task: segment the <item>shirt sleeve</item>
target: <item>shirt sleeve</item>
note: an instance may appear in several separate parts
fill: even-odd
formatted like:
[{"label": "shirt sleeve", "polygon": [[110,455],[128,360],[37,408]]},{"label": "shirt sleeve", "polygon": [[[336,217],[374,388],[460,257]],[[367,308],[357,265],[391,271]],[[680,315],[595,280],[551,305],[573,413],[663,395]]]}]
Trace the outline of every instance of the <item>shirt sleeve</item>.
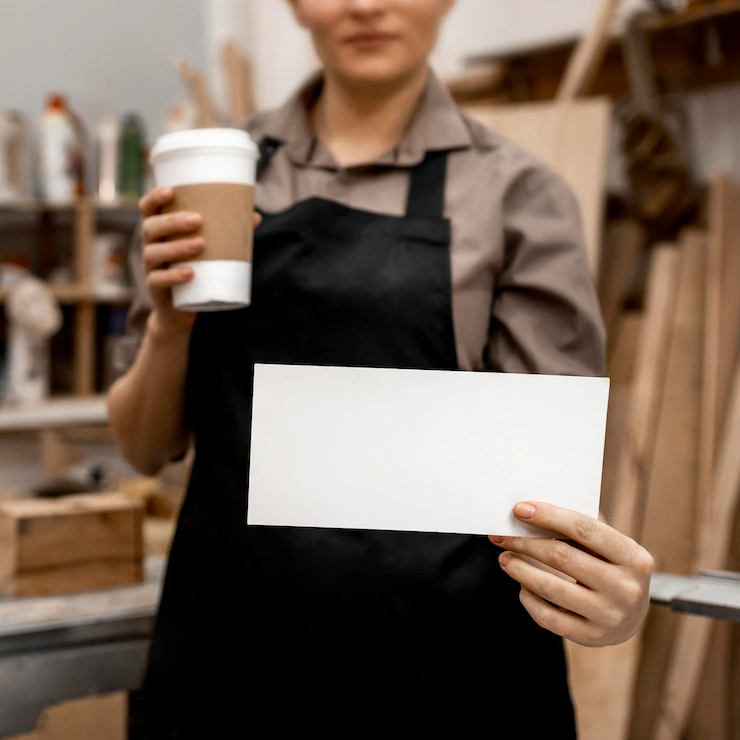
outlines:
[{"label": "shirt sleeve", "polygon": [[505,257],[503,266],[496,282],[490,334],[486,357],[488,368],[494,371],[564,375],[601,376],[605,373],[605,334],[594,282],[588,265],[578,205],[568,186],[552,171],[542,167],[528,169],[516,178],[509,189],[504,204]]},{"label": "shirt sleeve", "polygon": [[130,243],[127,257],[134,288],[134,295],[127,319],[126,336],[119,346],[115,360],[116,369],[123,374],[132,366],[144,337],[148,317],[152,309],[152,303],[145,282],[143,264],[141,252],[141,225],[138,225]]}]

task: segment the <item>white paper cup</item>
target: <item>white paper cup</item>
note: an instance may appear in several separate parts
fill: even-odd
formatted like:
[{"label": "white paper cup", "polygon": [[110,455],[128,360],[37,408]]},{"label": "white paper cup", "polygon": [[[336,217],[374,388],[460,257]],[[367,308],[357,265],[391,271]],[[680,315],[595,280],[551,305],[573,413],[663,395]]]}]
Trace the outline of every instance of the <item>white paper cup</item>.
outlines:
[{"label": "white paper cup", "polygon": [[194,271],[192,281],[173,288],[173,305],[180,310],[197,312],[235,309],[248,306],[251,300],[253,199],[259,150],[246,132],[235,129],[196,129],[169,134],[159,138],[152,149],[151,158],[156,185],[174,188],[176,198],[166,211],[188,210],[200,213],[205,221],[200,233],[206,240],[205,252],[196,260],[186,262]]}]

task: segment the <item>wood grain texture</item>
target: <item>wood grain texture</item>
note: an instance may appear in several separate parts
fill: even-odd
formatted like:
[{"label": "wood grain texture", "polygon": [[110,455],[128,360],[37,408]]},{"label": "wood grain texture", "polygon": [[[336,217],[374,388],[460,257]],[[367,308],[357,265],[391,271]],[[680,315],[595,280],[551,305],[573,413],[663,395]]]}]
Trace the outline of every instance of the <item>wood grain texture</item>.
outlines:
[{"label": "wood grain texture", "polygon": [[7,740],[125,740],[128,736],[128,697],[126,692],[99,697],[86,698],[53,706],[45,709],[39,719],[36,732],[13,737]]},{"label": "wood grain texture", "polygon": [[663,390],[667,370],[669,349],[677,295],[677,281],[680,264],[678,249],[670,244],[656,248],[652,261],[648,282],[644,325],[637,353],[634,381],[630,399],[628,432],[621,452],[616,483],[619,495],[610,524],[630,537],[639,538],[647,483],[647,474],[651,467]]},{"label": "wood grain texture", "polygon": [[618,495],[617,482],[620,456],[628,426],[628,414],[630,402],[630,394],[643,320],[642,314],[634,312],[623,315],[617,320],[613,334],[613,349],[608,368],[610,380],[609,408],[607,422],[602,480],[601,509],[607,520],[611,520]]},{"label": "wood grain texture", "polygon": [[[642,543],[655,558],[657,570],[672,573],[691,574],[695,558],[696,517],[703,350],[706,235],[692,230],[682,237],[680,277],[658,423],[654,453],[649,471]],[[652,737],[659,700],[655,687],[662,685],[680,616],[662,607],[652,607],[642,632],[643,648],[637,677],[630,739],[648,740]]]},{"label": "wood grain texture", "polygon": [[76,310],[74,333],[74,393],[78,396],[92,396],[95,392],[95,372],[96,324],[97,314],[95,305],[90,303],[79,304]]},{"label": "wood grain texture", "polygon": [[[639,515],[647,484],[646,471],[650,469],[663,386],[667,369],[667,358],[674,313],[680,264],[679,251],[673,246],[667,245],[655,249],[648,283],[645,313],[637,351],[627,413],[627,426],[620,452],[615,479],[615,500],[609,524],[631,536],[637,535]],[[634,688],[642,641],[640,632],[625,644],[587,653],[576,648],[569,650],[575,670],[574,683],[580,673],[589,682],[578,690],[580,694],[579,714],[588,713],[580,722],[589,734],[582,737],[616,740],[628,740]]]},{"label": "wood grain texture", "polygon": [[593,24],[580,41],[569,63],[557,95],[560,101],[571,100],[581,95],[587,94],[599,68],[608,45],[611,26],[622,0],[602,0]]},{"label": "wood grain texture", "polygon": [[617,320],[624,301],[636,260],[643,250],[647,240],[645,229],[637,220],[630,218],[623,218],[610,223],[606,229],[601,258],[599,281],[599,298],[608,340],[608,354],[610,358],[616,347],[616,340],[615,336]]},{"label": "wood grain texture", "polygon": [[[737,452],[740,447],[740,368],[736,368],[726,420],[718,451],[712,495],[712,504],[707,526],[700,532],[697,569],[723,569],[728,559],[740,492],[740,456]],[[687,618],[680,623],[670,660],[666,684],[661,698],[655,740],[679,740],[685,731],[689,713],[693,706],[711,638],[713,624],[711,620],[698,618],[692,619]]]},{"label": "wood grain texture", "polygon": [[611,103],[606,99],[594,98],[567,104],[551,103],[532,103],[502,106],[466,106],[464,110],[470,116],[549,164],[572,187],[580,206],[589,263],[594,276],[598,276],[603,225],[604,206],[611,125]]},{"label": "wood grain texture", "polygon": [[141,574],[131,575],[136,568],[140,569],[143,550],[142,537],[143,504],[118,494],[67,496],[60,499],[8,499],[0,501],[0,561],[3,565],[1,587],[7,593],[18,595],[43,595],[49,593],[61,593],[68,587],[78,591],[78,585],[86,582],[93,588],[138,580]]}]

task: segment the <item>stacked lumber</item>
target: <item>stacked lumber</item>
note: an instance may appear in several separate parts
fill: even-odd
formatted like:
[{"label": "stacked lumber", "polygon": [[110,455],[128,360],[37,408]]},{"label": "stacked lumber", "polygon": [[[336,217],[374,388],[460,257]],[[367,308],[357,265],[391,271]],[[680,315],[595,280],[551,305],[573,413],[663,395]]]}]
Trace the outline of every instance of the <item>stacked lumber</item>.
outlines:
[{"label": "stacked lumber", "polygon": [[[725,176],[717,176],[710,189],[707,228],[686,228],[675,243],[647,246],[639,225],[621,222],[610,225],[605,242],[600,290],[609,331],[609,372],[612,382],[603,486],[603,507],[611,524],[641,542],[653,554],[659,571],[691,575],[701,570],[737,567],[735,530],[740,489],[740,370],[738,359],[740,323],[740,186]],[[730,626],[705,619],[675,614],[662,607],[653,607],[641,632],[624,647],[591,652],[584,668],[581,652],[571,650],[575,696],[605,697],[602,703],[578,701],[581,737],[640,740],[728,739],[740,730],[731,682],[739,677],[732,659],[733,636]],[[648,272],[642,310],[619,311],[637,272],[647,259]],[[624,253],[616,255],[621,240]]]}]

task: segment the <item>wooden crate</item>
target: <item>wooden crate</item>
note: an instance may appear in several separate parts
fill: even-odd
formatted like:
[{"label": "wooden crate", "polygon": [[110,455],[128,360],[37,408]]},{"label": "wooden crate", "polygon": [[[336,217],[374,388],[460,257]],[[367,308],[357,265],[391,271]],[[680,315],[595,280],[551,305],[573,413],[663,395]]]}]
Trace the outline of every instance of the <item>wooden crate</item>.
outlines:
[{"label": "wooden crate", "polygon": [[56,499],[8,499],[0,501],[0,589],[8,595],[30,597],[116,587],[142,581],[142,544],[143,504],[119,493],[75,495]]}]

